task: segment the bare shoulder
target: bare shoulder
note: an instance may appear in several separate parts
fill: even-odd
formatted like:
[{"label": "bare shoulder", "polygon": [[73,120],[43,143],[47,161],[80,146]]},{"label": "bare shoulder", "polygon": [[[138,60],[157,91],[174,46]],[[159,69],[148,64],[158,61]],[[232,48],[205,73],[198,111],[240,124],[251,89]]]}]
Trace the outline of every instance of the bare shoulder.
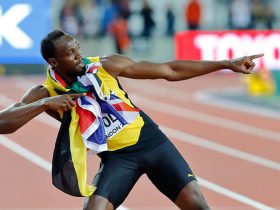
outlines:
[{"label": "bare shoulder", "polygon": [[21,103],[28,104],[34,102],[43,98],[49,97],[50,96],[48,91],[47,88],[42,85],[38,85],[31,88],[23,95],[21,99]]},{"label": "bare shoulder", "polygon": [[102,56],[100,60],[102,65],[105,70],[115,78],[123,72],[126,68],[135,63],[135,61],[128,57],[123,55],[117,54],[110,54]]}]

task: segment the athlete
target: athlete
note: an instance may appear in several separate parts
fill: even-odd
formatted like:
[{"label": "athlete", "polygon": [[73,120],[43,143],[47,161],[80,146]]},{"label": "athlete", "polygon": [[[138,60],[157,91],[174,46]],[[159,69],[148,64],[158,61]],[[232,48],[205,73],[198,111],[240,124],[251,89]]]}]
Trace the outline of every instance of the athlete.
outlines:
[{"label": "athlete", "polygon": [[[155,186],[181,209],[209,209],[193,173],[187,163],[168,139],[157,126],[143,111],[138,109],[130,100],[118,81],[118,77],[124,77],[136,79],[164,79],[170,81],[180,81],[203,75],[223,69],[229,69],[235,72],[247,74],[251,73],[255,65],[254,59],[262,57],[263,54],[242,57],[233,60],[211,61],[176,60],[160,63],[155,63],[147,61],[135,61],[123,55],[113,54],[100,57],[83,57],[80,51],[80,47],[76,39],[62,31],[54,30],[47,35],[41,42],[41,52],[43,57],[49,65],[47,79],[43,85],[35,86],[25,93],[19,103],[15,104],[0,112],[0,133],[4,134],[14,132],[36,116],[44,111],[61,122],[62,126],[58,135],[63,138],[70,133],[73,126],[78,126],[73,135],[67,139],[74,142],[83,141],[86,131],[84,122],[93,119],[84,114],[83,102],[89,103],[92,108],[97,101],[101,108],[96,109],[103,113],[104,106],[117,107],[111,101],[116,99],[127,110],[121,110],[134,116],[129,121],[126,116],[117,117],[120,110],[111,112],[99,122],[100,129],[104,131],[108,140],[104,148],[96,152],[101,159],[100,169],[94,179],[93,184],[96,188],[84,187],[79,183],[73,187],[79,186],[79,191],[66,189],[62,186],[64,182],[60,181],[59,186],[63,191],[73,195],[84,196],[88,197],[84,210],[109,210],[116,209],[125,199],[141,175],[146,174]],[[119,124],[112,129],[111,125],[126,119],[126,125]],[[71,179],[70,185],[81,178],[79,173],[77,179]],[[72,159],[75,155],[72,150]],[[96,112],[96,117],[101,113]],[[52,176],[57,176],[55,171]],[[79,159],[83,156],[75,156]],[[89,126],[94,122],[90,121]],[[109,95],[109,99],[104,96]],[[74,120],[78,116],[78,121]]]}]

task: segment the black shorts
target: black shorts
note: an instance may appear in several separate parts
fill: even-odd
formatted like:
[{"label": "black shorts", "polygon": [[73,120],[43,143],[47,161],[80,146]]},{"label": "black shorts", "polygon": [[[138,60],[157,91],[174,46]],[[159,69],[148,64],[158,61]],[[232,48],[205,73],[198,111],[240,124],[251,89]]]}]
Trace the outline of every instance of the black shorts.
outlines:
[{"label": "black shorts", "polygon": [[191,180],[196,180],[192,172],[187,163],[170,141],[164,136],[166,139],[162,144],[146,151],[141,150],[141,152],[104,152],[100,154],[101,159],[101,163],[99,171],[95,177],[93,183],[97,188],[94,194],[107,198],[113,205],[115,209],[123,202],[141,175],[146,174],[155,186],[165,195],[174,202],[182,188],[188,184]]}]

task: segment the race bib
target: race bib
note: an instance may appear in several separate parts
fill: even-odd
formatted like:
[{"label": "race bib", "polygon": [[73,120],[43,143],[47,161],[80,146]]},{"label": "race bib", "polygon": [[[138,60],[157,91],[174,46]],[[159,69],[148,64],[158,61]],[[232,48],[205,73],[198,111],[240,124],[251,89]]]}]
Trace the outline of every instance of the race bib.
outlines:
[{"label": "race bib", "polygon": [[113,115],[112,114],[102,113],[102,119],[104,124],[105,130],[105,134],[107,139],[109,139],[116,135],[123,127],[122,123]]}]

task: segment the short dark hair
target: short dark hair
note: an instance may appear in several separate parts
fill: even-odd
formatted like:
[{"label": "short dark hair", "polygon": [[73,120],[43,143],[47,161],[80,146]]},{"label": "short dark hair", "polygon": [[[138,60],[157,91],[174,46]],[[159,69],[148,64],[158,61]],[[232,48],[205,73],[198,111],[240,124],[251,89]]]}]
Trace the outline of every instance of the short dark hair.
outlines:
[{"label": "short dark hair", "polygon": [[42,39],[41,44],[41,54],[43,58],[47,61],[48,61],[48,59],[55,56],[55,47],[53,42],[61,37],[66,35],[63,31],[57,30],[55,30],[49,33]]}]

